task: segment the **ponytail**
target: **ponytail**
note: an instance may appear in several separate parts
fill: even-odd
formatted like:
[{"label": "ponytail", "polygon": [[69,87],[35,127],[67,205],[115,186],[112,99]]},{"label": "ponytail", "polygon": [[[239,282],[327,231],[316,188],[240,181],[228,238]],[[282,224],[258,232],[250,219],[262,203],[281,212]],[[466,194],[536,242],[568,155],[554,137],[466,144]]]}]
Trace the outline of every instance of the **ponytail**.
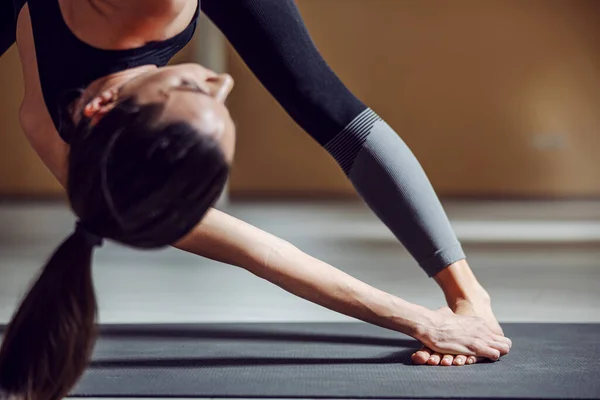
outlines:
[{"label": "ponytail", "polygon": [[60,400],[68,394],[84,372],[92,352],[96,335],[96,325],[97,305],[93,286],[91,266],[93,247],[101,245],[101,239],[89,233],[79,223],[77,229],[54,253],[23,300],[8,326],[0,350],[0,392],[19,400]]}]

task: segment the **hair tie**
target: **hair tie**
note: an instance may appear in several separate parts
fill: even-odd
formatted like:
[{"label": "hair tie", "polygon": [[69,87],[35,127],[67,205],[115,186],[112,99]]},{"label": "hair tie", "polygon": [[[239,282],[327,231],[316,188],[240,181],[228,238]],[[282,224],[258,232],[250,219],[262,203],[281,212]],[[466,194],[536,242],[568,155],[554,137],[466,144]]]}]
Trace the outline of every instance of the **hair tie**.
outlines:
[{"label": "hair tie", "polygon": [[104,241],[102,237],[91,232],[79,221],[76,225],[75,233],[79,235],[86,240],[90,247],[101,247]]}]

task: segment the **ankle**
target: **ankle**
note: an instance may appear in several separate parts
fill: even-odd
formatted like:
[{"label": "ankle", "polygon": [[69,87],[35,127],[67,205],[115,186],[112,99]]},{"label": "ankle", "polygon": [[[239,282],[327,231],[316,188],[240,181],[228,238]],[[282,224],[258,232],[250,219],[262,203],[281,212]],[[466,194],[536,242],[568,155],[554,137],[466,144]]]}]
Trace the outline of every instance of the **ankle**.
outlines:
[{"label": "ankle", "polygon": [[491,306],[491,298],[488,293],[483,289],[480,293],[472,295],[464,295],[453,296],[445,295],[447,304],[450,308],[454,310],[461,307],[467,307],[474,308],[487,307]]},{"label": "ankle", "polygon": [[451,306],[457,303],[466,301],[474,303],[490,302],[490,297],[486,290],[481,285],[476,278],[466,260],[461,260],[449,266],[437,274],[434,279],[443,291],[449,305]]}]

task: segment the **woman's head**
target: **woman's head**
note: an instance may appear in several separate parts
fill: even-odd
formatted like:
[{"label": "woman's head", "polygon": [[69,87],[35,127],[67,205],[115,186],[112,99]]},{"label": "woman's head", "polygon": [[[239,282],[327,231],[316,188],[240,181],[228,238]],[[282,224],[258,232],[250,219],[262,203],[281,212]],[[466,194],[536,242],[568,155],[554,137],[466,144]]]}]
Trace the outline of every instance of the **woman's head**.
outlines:
[{"label": "woman's head", "polygon": [[196,64],[183,64],[163,68],[147,67],[136,68],[132,73],[127,73],[116,83],[100,89],[90,87],[83,93],[69,117],[76,123],[88,119],[92,126],[125,101],[132,100],[139,106],[150,105],[162,105],[159,109],[160,114],[155,117],[163,123],[186,122],[196,129],[198,133],[212,137],[219,144],[228,161],[233,158],[235,142],[235,128],[225,102],[233,86],[233,80],[229,75],[216,73]]},{"label": "woman's head", "polygon": [[68,193],[73,210],[86,227],[97,234],[136,247],[159,247],[174,243],[196,224],[221,193],[226,181],[235,141],[235,128],[224,102],[232,87],[232,79],[227,75],[218,75],[197,65],[182,65],[141,72],[115,88],[105,89],[94,95],[83,95],[87,100],[76,107],[70,142]]},{"label": "woman's head", "polygon": [[79,227],[56,251],[48,262],[22,302],[7,328],[0,351],[0,391],[22,400],[58,400],[66,396],[86,368],[95,340],[96,303],[91,274],[92,247],[98,243],[89,239],[95,235],[137,248],[159,248],[176,243],[194,228],[217,199],[225,186],[233,154],[235,129],[223,101],[231,89],[231,79],[226,76],[215,76],[198,67],[172,67],[140,74],[116,88],[103,90],[95,95],[85,91],[82,100],[73,107],[73,118],[63,128],[69,129],[70,145],[67,191],[70,204],[79,221]]}]

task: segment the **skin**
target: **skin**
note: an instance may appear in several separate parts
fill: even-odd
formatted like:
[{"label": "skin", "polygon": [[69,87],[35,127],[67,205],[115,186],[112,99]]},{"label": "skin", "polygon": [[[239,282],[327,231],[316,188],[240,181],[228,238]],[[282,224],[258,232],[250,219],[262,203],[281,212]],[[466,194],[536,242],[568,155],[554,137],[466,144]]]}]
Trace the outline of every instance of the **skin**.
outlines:
[{"label": "skin", "polygon": [[[212,208],[200,224],[174,247],[187,252],[239,267],[295,295],[343,314],[380,326],[407,334],[421,341],[425,347],[411,357],[415,364],[442,365],[462,365],[475,363],[479,357],[495,360],[509,353],[512,343],[504,335],[493,314],[489,295],[479,283],[465,259],[450,265],[433,278],[445,294],[448,307],[432,310],[413,304],[368,285],[309,255],[283,240]],[[228,159],[233,160],[235,144],[235,128],[224,102],[233,87],[233,80],[226,74],[217,74],[198,65],[186,64],[167,68],[143,66],[104,77],[90,84],[73,108],[73,119],[87,117],[96,123],[122,99],[133,96],[140,102],[165,101],[167,106],[161,118],[172,121],[184,119],[195,125],[202,134],[213,135],[220,143]],[[186,28],[195,10],[195,3],[184,0],[131,0],[127,2],[60,0],[61,9],[66,23],[76,36],[93,46],[106,49],[126,49],[140,46],[150,41],[167,39]],[[25,81],[25,88],[20,117],[24,132],[33,148],[62,185],[66,184],[68,146],[56,132],[44,104],[40,86],[28,9],[26,5],[18,18],[17,40]]]},{"label": "skin", "polygon": [[197,64],[184,64],[160,68],[153,66],[144,66],[105,78],[100,79],[88,87],[73,108],[73,117],[75,121],[84,116],[92,120],[92,125],[96,123],[123,99],[135,97],[138,104],[164,103],[166,107],[160,119],[164,122],[187,121],[197,129],[199,133],[211,136],[217,140],[229,162],[233,160],[235,145],[235,127],[228,110],[224,103],[233,86],[233,80],[228,74],[217,74]]}]

